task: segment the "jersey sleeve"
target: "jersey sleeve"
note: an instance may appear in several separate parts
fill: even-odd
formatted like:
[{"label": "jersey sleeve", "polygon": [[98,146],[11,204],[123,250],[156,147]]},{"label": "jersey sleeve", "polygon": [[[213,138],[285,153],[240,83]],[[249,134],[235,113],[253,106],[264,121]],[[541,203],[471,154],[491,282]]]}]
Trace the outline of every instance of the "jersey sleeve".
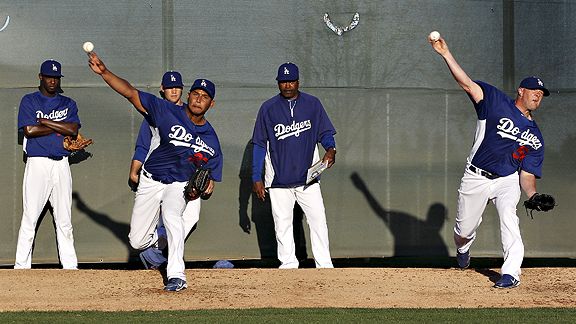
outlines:
[{"label": "jersey sleeve", "polygon": [[266,148],[259,145],[251,144],[253,148],[252,155],[252,178],[253,182],[257,182],[262,181],[262,177],[263,169],[266,153]]},{"label": "jersey sleeve", "polygon": [[266,111],[265,105],[262,105],[257,115],[257,116],[253,132],[252,143],[258,145],[262,147],[266,147],[266,144],[268,140],[268,136],[267,134],[265,120]]},{"label": "jersey sleeve", "polygon": [[213,158],[209,159],[209,160],[206,166],[208,168],[211,170],[212,179],[217,182],[221,182],[222,181],[223,159],[223,155],[220,146],[219,142],[216,150],[216,154]]},{"label": "jersey sleeve", "polygon": [[480,86],[483,92],[483,99],[477,103],[473,103],[477,113],[478,119],[482,120],[486,119],[489,112],[488,109],[489,107],[493,107],[493,103],[498,102],[509,99],[507,95],[497,88],[487,83],[480,81],[473,81]]},{"label": "jersey sleeve", "polygon": [[335,147],[335,143],[334,136],[336,133],[336,131],[323,106],[318,99],[316,105],[317,103],[319,110],[319,129],[317,142],[320,142],[325,150],[331,147]]},{"label": "jersey sleeve", "polygon": [[36,114],[35,114],[31,100],[31,96],[28,95],[23,97],[20,103],[18,115],[18,129],[21,129],[26,126],[38,125]]},{"label": "jersey sleeve", "polygon": [[160,112],[161,112],[161,107],[164,100],[160,99],[153,95],[149,93],[138,91],[138,92],[142,106],[146,109],[147,112],[142,114],[149,124],[154,127],[158,127],[158,122],[162,116]]},{"label": "jersey sleeve", "polygon": [[542,178],[542,169],[544,157],[544,144],[537,150],[531,150],[525,157],[522,161],[520,167],[523,170],[532,174],[537,178]]},{"label": "jersey sleeve", "polygon": [[137,160],[143,163],[144,162],[149,151],[152,137],[152,133],[150,129],[150,125],[145,118],[141,124],[140,128],[135,147],[135,152],[132,160]]},{"label": "jersey sleeve", "polygon": [[78,109],[77,105],[75,101],[69,98],[65,98],[65,100],[69,101],[65,104],[69,107],[69,114],[66,121],[68,122],[77,123],[80,129],[81,125],[80,119],[78,113]]},{"label": "jersey sleeve", "polygon": [[[542,178],[542,164],[544,161],[543,157],[538,154],[530,155],[526,156],[523,161],[522,159],[522,165],[519,167],[523,170],[527,172],[531,173],[539,179]],[[541,149],[537,151],[542,151],[542,155],[544,154],[544,149]]]}]

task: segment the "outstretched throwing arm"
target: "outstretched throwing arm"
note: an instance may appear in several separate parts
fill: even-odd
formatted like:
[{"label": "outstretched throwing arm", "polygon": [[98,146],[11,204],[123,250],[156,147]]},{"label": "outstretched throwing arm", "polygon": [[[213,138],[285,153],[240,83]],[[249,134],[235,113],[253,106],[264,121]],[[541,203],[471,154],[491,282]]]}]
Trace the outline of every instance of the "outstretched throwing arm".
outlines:
[{"label": "outstretched throwing arm", "polygon": [[89,59],[88,63],[90,67],[96,74],[100,75],[107,84],[114,90],[131,102],[134,107],[138,110],[144,113],[147,112],[146,108],[142,106],[139,96],[138,91],[127,81],[117,76],[108,69],[95,52],[88,53]]},{"label": "outstretched throwing arm", "polygon": [[483,98],[483,92],[480,86],[471,79],[467,74],[461,67],[452,55],[445,40],[441,36],[436,40],[430,39],[430,36],[428,40],[432,46],[435,51],[444,59],[449,69],[455,80],[460,86],[472,99],[476,103],[480,102]]}]

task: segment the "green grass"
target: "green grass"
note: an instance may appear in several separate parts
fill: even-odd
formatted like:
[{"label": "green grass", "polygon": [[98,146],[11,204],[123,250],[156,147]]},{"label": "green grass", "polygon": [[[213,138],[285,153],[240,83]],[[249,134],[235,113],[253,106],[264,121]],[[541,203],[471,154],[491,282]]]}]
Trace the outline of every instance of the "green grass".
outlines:
[{"label": "green grass", "polygon": [[328,309],[254,309],[220,310],[174,311],[143,312],[0,312],[0,323],[152,323],[156,324],[161,323],[380,323],[384,322],[403,323],[550,323],[574,323],[576,316],[576,309],[568,308],[534,308],[524,309],[512,308],[508,309],[496,308],[470,309]]}]

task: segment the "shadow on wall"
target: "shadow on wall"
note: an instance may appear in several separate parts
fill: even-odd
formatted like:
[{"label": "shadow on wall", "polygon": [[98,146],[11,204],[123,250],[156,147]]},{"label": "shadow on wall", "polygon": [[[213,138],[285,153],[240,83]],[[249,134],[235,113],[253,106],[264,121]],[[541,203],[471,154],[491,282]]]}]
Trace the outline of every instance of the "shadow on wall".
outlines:
[{"label": "shadow on wall", "polygon": [[[246,146],[244,152],[239,174],[240,179],[239,192],[239,225],[245,233],[250,234],[252,226],[251,222],[254,223],[261,259],[277,259],[277,245],[269,195],[267,195],[265,201],[261,201],[252,191],[252,161],[253,145],[250,140]],[[295,204],[294,211],[293,226],[297,260],[302,261],[307,259],[306,239],[304,234],[303,219],[304,213],[298,204]],[[248,206],[251,199],[251,218],[248,214]]]},{"label": "shadow on wall", "polygon": [[388,226],[394,237],[394,256],[398,257],[405,256],[435,256],[446,257],[449,255],[447,247],[440,233],[448,213],[444,204],[436,203],[432,204],[429,209],[425,220],[420,220],[415,216],[402,212],[384,209],[367,187],[363,179],[356,173],[352,173],[350,177],[354,185],[365,197],[369,205],[380,219]]},{"label": "shadow on wall", "polygon": [[127,250],[127,258],[128,262],[139,262],[139,251],[132,248],[128,241],[128,236],[130,229],[129,224],[116,221],[106,214],[100,213],[88,207],[78,192],[74,191],[72,194],[73,204],[75,203],[78,210],[86,215],[96,223],[110,230],[114,234],[116,238],[124,244]]}]

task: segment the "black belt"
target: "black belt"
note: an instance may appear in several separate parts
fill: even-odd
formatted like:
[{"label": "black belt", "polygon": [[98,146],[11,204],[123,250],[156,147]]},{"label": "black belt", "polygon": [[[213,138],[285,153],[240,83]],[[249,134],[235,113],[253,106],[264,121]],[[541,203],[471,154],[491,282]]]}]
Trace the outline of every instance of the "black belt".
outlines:
[{"label": "black belt", "polygon": [[155,181],[165,184],[169,184],[172,183],[158,178],[149,173],[143,169],[142,170],[142,174],[146,177]]},{"label": "black belt", "polygon": [[488,179],[492,179],[490,180],[496,179],[500,177],[499,175],[495,174],[489,172],[476,167],[473,165],[471,165],[467,168],[471,171],[479,175],[483,176]]}]

